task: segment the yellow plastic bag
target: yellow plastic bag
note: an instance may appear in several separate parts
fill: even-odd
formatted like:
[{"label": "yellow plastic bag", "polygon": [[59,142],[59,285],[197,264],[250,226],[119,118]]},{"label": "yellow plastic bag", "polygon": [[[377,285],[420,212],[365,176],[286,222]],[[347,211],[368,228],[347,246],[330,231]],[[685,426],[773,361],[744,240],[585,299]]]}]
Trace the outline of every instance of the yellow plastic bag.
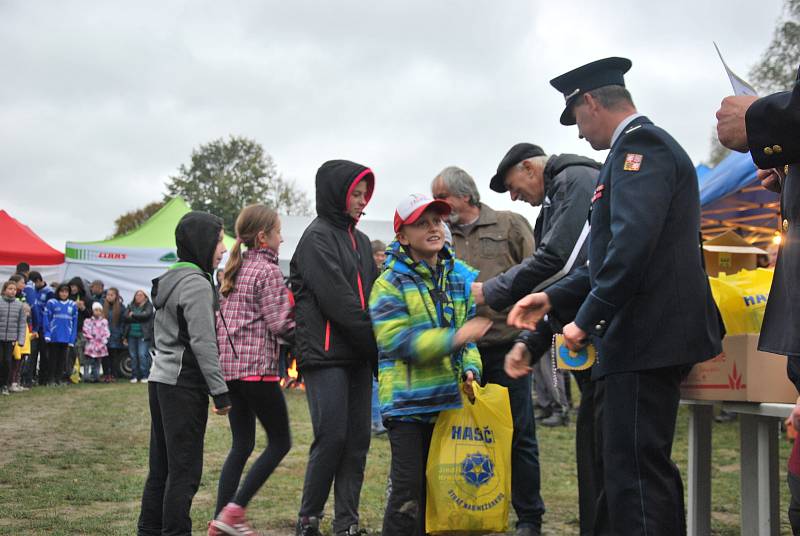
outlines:
[{"label": "yellow plastic bag", "polygon": [[749,333],[759,333],[761,328],[773,276],[773,270],[760,268],[755,270],[743,270],[733,275],[719,274],[719,277],[709,277],[712,294],[720,311],[728,335],[733,335]]},{"label": "yellow plastic bag", "polygon": [[511,495],[511,450],[513,427],[507,388],[493,383],[482,388],[476,386],[474,405],[462,394],[464,407],[460,409],[444,411],[437,418],[427,462],[426,531],[433,535],[476,535],[507,531]]}]

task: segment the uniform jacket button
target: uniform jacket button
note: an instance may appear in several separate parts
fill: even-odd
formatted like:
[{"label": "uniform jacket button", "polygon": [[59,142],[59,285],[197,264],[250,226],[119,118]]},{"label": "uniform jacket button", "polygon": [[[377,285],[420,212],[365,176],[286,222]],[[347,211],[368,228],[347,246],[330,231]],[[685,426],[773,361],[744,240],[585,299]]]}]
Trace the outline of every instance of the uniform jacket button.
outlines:
[{"label": "uniform jacket button", "polygon": [[772,149],[775,155],[776,154],[780,154],[782,151],[782,146],[775,144],[777,145],[773,145]]},{"label": "uniform jacket button", "polygon": [[602,331],[603,327],[602,325],[598,324],[595,327],[595,331],[599,332]]},{"label": "uniform jacket button", "polygon": [[763,150],[764,154],[768,156],[772,155],[773,153],[773,149],[770,147],[765,147]]},{"label": "uniform jacket button", "polygon": [[785,232],[788,232],[789,227],[789,223],[788,219],[784,219],[782,224],[784,233]]}]

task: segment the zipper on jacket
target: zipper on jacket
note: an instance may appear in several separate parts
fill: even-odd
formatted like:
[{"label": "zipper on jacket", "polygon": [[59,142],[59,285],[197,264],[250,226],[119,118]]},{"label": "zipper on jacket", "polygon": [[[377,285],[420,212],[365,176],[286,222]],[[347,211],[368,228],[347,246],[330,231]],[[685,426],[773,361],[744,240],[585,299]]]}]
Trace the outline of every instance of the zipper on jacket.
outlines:
[{"label": "zipper on jacket", "polygon": [[362,310],[365,310],[366,308],[365,298],[364,294],[362,281],[361,277],[360,272],[357,271],[357,281],[359,294]]},{"label": "zipper on jacket", "polygon": [[358,265],[360,262],[360,256],[358,253],[357,244],[354,236],[352,231],[353,227],[352,225],[348,227],[348,231],[354,251],[356,251],[357,255],[356,271],[357,275],[357,283],[359,294],[362,310],[366,310],[366,302],[363,289],[363,285],[361,276],[360,271]]},{"label": "zipper on jacket", "polygon": [[329,351],[330,347],[330,333],[331,329],[330,324],[330,320],[326,320],[325,338],[324,345],[324,349],[326,352]]},{"label": "zipper on jacket", "polygon": [[407,390],[410,391],[411,389],[412,370],[411,372],[412,363],[411,360],[406,361],[407,382]]}]

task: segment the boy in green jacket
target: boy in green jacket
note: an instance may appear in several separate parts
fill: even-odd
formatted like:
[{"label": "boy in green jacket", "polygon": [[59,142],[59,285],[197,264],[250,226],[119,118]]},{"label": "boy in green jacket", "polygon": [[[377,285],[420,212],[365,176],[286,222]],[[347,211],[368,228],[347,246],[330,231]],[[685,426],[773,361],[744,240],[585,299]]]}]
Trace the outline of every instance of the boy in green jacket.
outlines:
[{"label": "boy in green jacket", "polygon": [[477,273],[454,257],[451,249],[445,245],[444,217],[451,211],[448,204],[421,194],[413,194],[400,203],[394,216],[395,241],[390,245],[384,271],[375,283],[370,296],[370,312],[379,352],[379,397],[381,414],[388,431],[392,451],[391,474],[392,489],[387,503],[382,535],[423,536],[425,532],[425,468],[435,421],[440,411],[462,407],[459,385],[472,398],[472,385],[480,378],[481,360],[475,341],[485,334],[492,324],[487,318],[475,317],[475,304],[467,289]]}]

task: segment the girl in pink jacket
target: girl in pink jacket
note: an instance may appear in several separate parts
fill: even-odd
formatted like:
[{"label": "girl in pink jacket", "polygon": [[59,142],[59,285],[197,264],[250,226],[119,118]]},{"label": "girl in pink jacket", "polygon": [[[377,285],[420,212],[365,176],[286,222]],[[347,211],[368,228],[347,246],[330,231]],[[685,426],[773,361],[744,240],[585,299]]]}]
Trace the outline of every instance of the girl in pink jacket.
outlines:
[{"label": "girl in pink jacket", "polygon": [[86,342],[84,352],[87,357],[91,358],[90,367],[90,377],[89,381],[96,384],[99,380],[100,368],[100,359],[108,359],[109,354],[107,344],[110,334],[110,332],[107,319],[103,316],[103,305],[96,301],[92,306],[92,317],[84,322],[83,328],[83,332]]}]

